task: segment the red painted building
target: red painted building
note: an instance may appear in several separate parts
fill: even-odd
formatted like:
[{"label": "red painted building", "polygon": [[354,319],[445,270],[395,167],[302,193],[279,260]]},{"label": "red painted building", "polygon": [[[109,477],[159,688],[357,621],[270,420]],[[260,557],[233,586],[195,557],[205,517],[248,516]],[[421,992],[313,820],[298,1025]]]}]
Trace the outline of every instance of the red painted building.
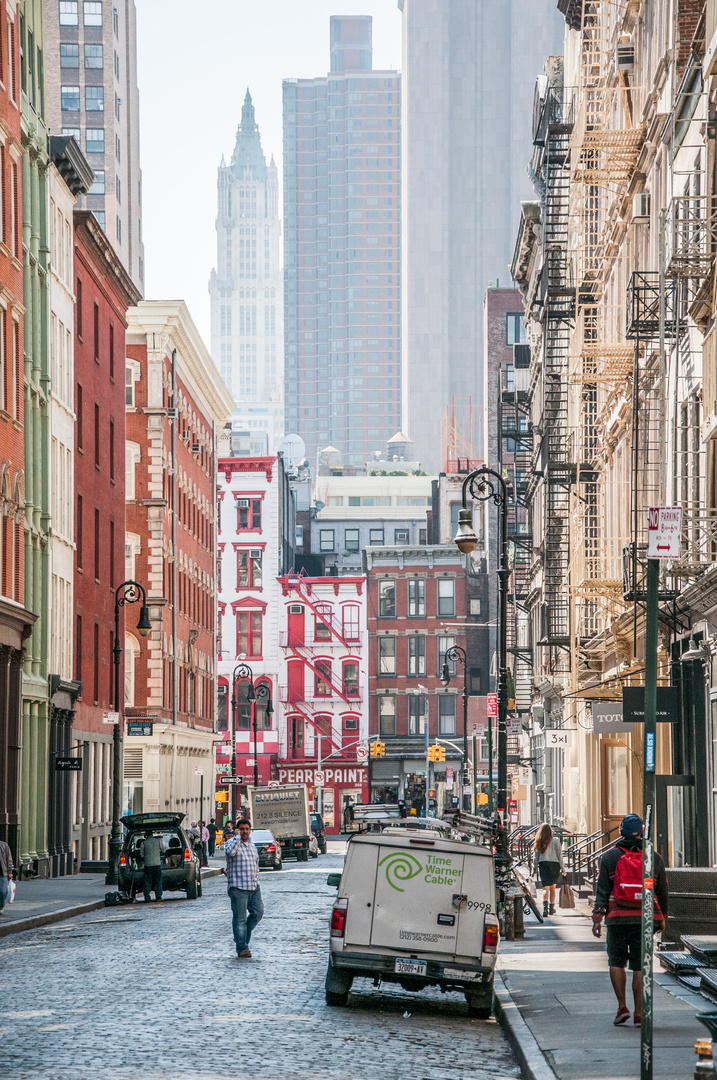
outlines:
[{"label": "red painted building", "polygon": [[[432,789],[441,812],[444,798],[459,794],[464,729],[462,696],[464,672],[460,661],[448,665],[452,679],[446,688],[440,678],[447,650],[456,644],[466,651],[470,618],[465,557],[453,545],[370,548],[364,552],[368,594],[369,674],[369,740],[379,739],[385,746],[385,756],[371,760],[371,784],[373,801],[386,802],[401,800],[420,813],[425,805],[425,727],[428,723],[429,743],[442,739],[447,760],[432,767]],[[468,735],[472,735],[473,709],[469,712]],[[473,655],[468,651],[469,689]]]},{"label": "red painted building", "polygon": [[0,839],[9,843],[16,863],[19,859],[18,840],[20,817],[20,760],[22,713],[21,681],[23,644],[30,633],[36,617],[24,608],[24,375],[22,227],[21,132],[17,11],[15,3],[0,0],[0,25],[5,27],[0,66],[0,196],[3,212],[0,221],[0,282],[3,291],[0,300]]},{"label": "red painted building", "polygon": [[127,309],[138,302],[140,295],[91,211],[74,211],[75,331],[74,354],[75,390],[74,520],[75,525],[74,634],[74,677],[83,687],[74,707],[73,738],[83,757],[73,825],[73,846],[77,860],[106,858],[111,817],[110,788],[112,726],[103,722],[103,713],[118,708],[114,698],[114,671],[113,658],[115,590],[125,578],[125,342]]},{"label": "red painted building", "polygon": [[141,719],[152,726],[151,734],[136,736],[125,729],[124,760],[124,809],[134,811],[183,811],[189,821],[213,814],[216,675],[216,492],[217,436],[231,415],[234,404],[182,301],[141,302],[128,313],[125,383],[126,403],[126,576],[145,586],[153,629],[146,639],[136,635],[131,609],[126,610],[124,708],[125,720]]}]

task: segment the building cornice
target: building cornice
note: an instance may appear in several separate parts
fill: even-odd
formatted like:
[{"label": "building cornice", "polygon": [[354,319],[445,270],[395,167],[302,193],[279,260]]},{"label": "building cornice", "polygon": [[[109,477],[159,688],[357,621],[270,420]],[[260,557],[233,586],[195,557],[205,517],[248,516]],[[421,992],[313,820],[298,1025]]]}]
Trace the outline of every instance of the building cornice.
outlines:
[{"label": "building cornice", "polygon": [[234,409],[234,402],[219,373],[200,335],[184,301],[142,301],[127,311],[128,331],[128,343],[132,344],[132,337],[140,336],[142,344],[147,344],[146,339],[149,334],[158,334],[169,357],[176,347],[179,374],[189,385],[199,400],[203,401],[217,425],[223,425],[229,420]]},{"label": "building cornice", "polygon": [[226,483],[230,485],[232,474],[264,473],[269,484],[272,480],[272,471],[276,461],[274,457],[243,458],[231,457],[232,458],[223,457],[218,459],[218,472],[224,474]]}]

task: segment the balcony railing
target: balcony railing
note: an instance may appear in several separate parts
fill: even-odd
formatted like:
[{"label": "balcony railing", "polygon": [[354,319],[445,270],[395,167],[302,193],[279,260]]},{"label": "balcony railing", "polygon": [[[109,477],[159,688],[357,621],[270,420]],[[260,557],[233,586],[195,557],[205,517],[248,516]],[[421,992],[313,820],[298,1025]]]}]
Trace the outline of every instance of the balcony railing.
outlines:
[{"label": "balcony railing", "polygon": [[363,643],[363,632],[345,630],[343,634],[343,641],[332,634],[326,637],[318,637],[310,632],[298,635],[287,630],[279,632],[279,643],[281,648],[296,647],[320,648],[329,647],[339,647],[345,649],[347,645],[352,648],[359,648]]},{"label": "balcony railing", "polygon": [[[279,700],[283,703],[293,703],[308,702],[312,703],[317,707],[322,703],[328,703],[342,702],[342,708],[346,709],[346,704],[337,694],[331,693],[326,694],[318,693],[314,687],[307,689],[302,689],[279,685]],[[344,693],[349,703],[360,703],[363,699],[363,689],[351,690],[344,686]]]}]

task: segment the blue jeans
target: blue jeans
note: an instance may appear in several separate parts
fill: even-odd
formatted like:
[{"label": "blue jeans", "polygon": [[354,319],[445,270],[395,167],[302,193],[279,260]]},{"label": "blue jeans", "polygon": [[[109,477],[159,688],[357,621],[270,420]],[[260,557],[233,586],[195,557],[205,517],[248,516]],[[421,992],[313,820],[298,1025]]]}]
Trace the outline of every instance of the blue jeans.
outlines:
[{"label": "blue jeans", "polygon": [[145,902],[151,899],[150,894],[153,890],[157,900],[161,900],[162,896],[162,870],[161,866],[145,866],[143,874],[143,889]]},{"label": "blue jeans", "polygon": [[237,953],[244,951],[249,945],[252,931],[263,917],[264,909],[259,886],[253,891],[232,887],[228,889],[232,910],[232,929]]},{"label": "blue jeans", "polygon": [[9,894],[9,879],[3,875],[0,875],[0,911],[3,910],[7,902]]}]

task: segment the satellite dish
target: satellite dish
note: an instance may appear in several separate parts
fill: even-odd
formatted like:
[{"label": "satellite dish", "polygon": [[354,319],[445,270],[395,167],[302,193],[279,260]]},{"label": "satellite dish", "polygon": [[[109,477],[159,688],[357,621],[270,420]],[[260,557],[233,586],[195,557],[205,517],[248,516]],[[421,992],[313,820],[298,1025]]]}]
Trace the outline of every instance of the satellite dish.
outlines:
[{"label": "satellite dish", "polygon": [[306,450],[304,440],[297,434],[287,434],[283,439],[279,446],[278,451],[283,454],[285,462],[289,468],[295,468],[300,464],[305,456]]}]

